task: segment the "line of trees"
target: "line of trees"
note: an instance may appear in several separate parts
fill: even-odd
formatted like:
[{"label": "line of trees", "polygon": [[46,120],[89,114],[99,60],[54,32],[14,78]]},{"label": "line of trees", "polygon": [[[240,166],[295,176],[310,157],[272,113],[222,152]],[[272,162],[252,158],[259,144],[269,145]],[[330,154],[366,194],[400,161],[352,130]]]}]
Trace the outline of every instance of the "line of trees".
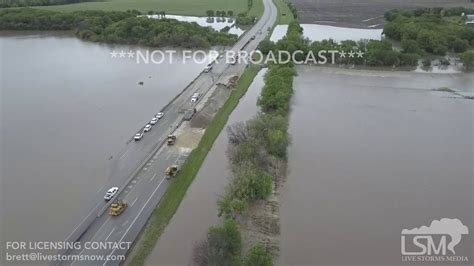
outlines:
[{"label": "line of trees", "polygon": [[251,247],[245,256],[241,259],[242,247],[242,239],[237,222],[231,219],[227,219],[222,226],[213,227],[209,228],[206,238],[197,244],[194,250],[193,257],[194,263],[197,265],[207,266],[211,265],[244,266],[273,266],[272,257],[261,244],[257,244]]},{"label": "line of trees", "polygon": [[255,23],[256,19],[257,18],[253,16],[249,16],[248,13],[239,13],[236,19],[236,23],[237,25],[241,25],[245,26],[248,25],[252,25]]},{"label": "line of trees", "polygon": [[[259,50],[264,54],[268,54],[271,50],[275,55],[278,50],[287,51],[291,54],[295,51],[304,51],[300,54],[297,54],[296,60],[304,60],[310,52],[317,56],[320,51],[336,50],[346,54],[344,57],[339,54],[335,55],[335,63],[349,65],[384,66],[414,66],[418,65],[419,60],[429,55],[425,50],[421,49],[417,40],[404,38],[401,42],[401,50],[394,49],[392,42],[386,40],[364,40],[357,42],[350,40],[340,42],[336,42],[331,39],[327,40],[311,42],[310,40],[301,37],[302,29],[297,22],[290,22],[289,27],[290,33],[275,43],[267,39],[263,41],[259,44]],[[451,42],[447,42],[449,47],[458,52],[465,52],[459,56],[467,70],[472,68],[471,54],[474,51],[467,51],[464,49],[467,42],[466,40],[455,39]],[[418,35],[421,41],[432,42],[436,47],[444,42],[437,42],[434,36],[427,36],[422,32]],[[467,34],[462,36],[470,36],[470,32],[474,32],[474,29],[462,26],[462,32]],[[363,52],[363,57],[355,56],[351,57],[347,56],[352,51],[359,51]],[[405,31],[410,27],[404,27]],[[430,60],[425,60],[430,63]]]},{"label": "line of trees", "polygon": [[[246,254],[242,256],[240,231],[239,233],[237,220],[249,206],[260,200],[265,200],[271,195],[274,185],[283,177],[278,175],[286,174],[279,171],[287,162],[287,148],[290,142],[288,131],[288,120],[289,106],[293,90],[292,84],[295,71],[292,65],[270,65],[265,78],[265,83],[257,103],[262,112],[249,121],[237,123],[227,128],[229,141],[228,154],[233,178],[226,188],[224,196],[218,201],[219,216],[226,218],[222,227],[210,227],[206,239],[199,243],[194,250],[194,262],[198,265],[220,265],[269,266],[273,265],[273,258],[271,252],[260,243],[253,244]],[[286,35],[302,39],[302,31],[298,24],[290,26]]]},{"label": "line of trees", "polygon": [[95,42],[99,42],[129,44],[137,44],[156,47],[171,46],[177,46],[189,48],[208,48],[213,45],[229,45],[233,43],[237,40],[237,36],[223,32],[219,32],[207,27],[202,27],[195,23],[183,22],[172,19],[164,19],[156,20],[145,17],[140,17],[141,13],[135,10],[124,12],[98,11],[78,11],[69,13],[65,13],[35,9],[24,8],[22,9],[12,9],[0,10],[0,30],[74,30],[77,36],[82,39]]},{"label": "line of trees", "polygon": [[[292,81],[295,74],[291,66],[283,66],[275,65],[270,67],[265,78],[265,85],[259,98],[258,104],[263,111],[249,121],[237,123],[227,128],[229,140],[228,154],[233,178],[227,187],[223,196],[218,202],[219,216],[226,218],[222,227],[210,227],[206,238],[195,246],[194,253],[194,263],[200,265],[270,266],[274,264],[271,252],[260,243],[253,244],[247,252],[243,255],[240,232],[236,221],[249,206],[260,200],[265,200],[271,194],[278,177],[274,167],[282,163],[286,164],[287,148],[290,142],[288,131],[288,117],[289,103],[292,92]],[[281,94],[276,91],[286,92]]]},{"label": "line of trees", "polygon": [[265,55],[271,51],[275,54],[279,51],[288,51],[290,54],[296,51],[303,51],[303,53],[297,55],[295,59],[300,60],[304,60],[310,52],[317,56],[320,51],[328,51],[332,50],[342,52],[346,54],[359,51],[363,52],[363,56],[342,56],[338,54],[335,55],[335,64],[357,65],[380,66],[412,66],[417,65],[420,55],[409,52],[401,52],[393,49],[392,43],[386,40],[364,40],[357,42],[350,40],[340,42],[336,42],[331,39],[320,41],[316,41],[312,42],[306,38],[302,37],[303,28],[296,22],[290,22],[288,30],[288,34],[280,40],[275,43],[267,39],[260,43],[259,50]]},{"label": "line of trees", "polygon": [[237,15],[236,22],[237,25],[245,26],[248,25],[253,25],[255,22],[257,18],[254,16],[249,15],[249,12],[253,6],[253,0],[248,0],[248,10],[245,12],[240,13]]},{"label": "line of trees", "polygon": [[[289,99],[287,95],[292,93],[292,81],[294,72],[290,66],[281,66],[275,65],[270,67],[265,78],[265,85],[260,96],[258,105],[262,107],[262,112],[249,121],[237,123],[227,128],[229,140],[229,146],[227,152],[231,167],[232,177],[230,184],[226,188],[225,192],[218,202],[219,216],[225,219],[224,225],[220,227],[210,227],[206,238],[195,246],[194,253],[194,262],[198,265],[234,265],[257,266],[269,266],[273,265],[272,253],[259,243],[254,244],[245,255],[242,254],[240,234],[236,220],[253,204],[270,196],[279,177],[275,168],[282,163],[286,163],[287,149],[290,142],[288,132],[288,115],[281,110],[289,109]],[[275,91],[280,89],[289,93],[275,95]]]},{"label": "line of trees", "polygon": [[39,6],[59,5],[70,4],[78,3],[83,2],[88,2],[92,0],[0,0],[0,8],[20,7]]},{"label": "line of trees", "polygon": [[215,17],[213,16],[222,17],[233,17],[234,13],[232,10],[225,11],[221,10],[222,11],[216,10],[218,11],[211,10],[207,10],[206,13],[207,16],[210,17]]}]

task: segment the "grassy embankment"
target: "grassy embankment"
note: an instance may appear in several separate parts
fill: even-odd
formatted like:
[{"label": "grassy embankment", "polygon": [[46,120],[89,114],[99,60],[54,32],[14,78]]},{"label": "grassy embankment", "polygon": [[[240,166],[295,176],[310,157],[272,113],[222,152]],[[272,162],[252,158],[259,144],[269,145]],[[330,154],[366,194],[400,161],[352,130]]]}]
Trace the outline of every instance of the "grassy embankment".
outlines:
[{"label": "grassy embankment", "polygon": [[[38,8],[57,11],[62,11],[95,10],[116,11],[137,10],[143,12],[147,12],[151,10],[156,11],[164,11],[168,14],[179,15],[206,16],[206,11],[210,9],[215,10],[222,10],[226,11],[231,10],[236,14],[247,11],[247,0],[172,0],[104,0],[106,1],[89,2],[85,2],[74,4],[38,7]],[[262,2],[256,0],[251,10],[252,13],[259,17],[263,12]]]},{"label": "grassy embankment", "polygon": [[237,85],[224,105],[216,115],[206,130],[197,148],[193,150],[183,166],[179,174],[170,185],[157,207],[153,212],[133,253],[133,257],[130,261],[130,265],[143,265],[147,257],[151,252],[160,236],[179,206],[188,188],[193,181],[214,142],[224,127],[230,115],[237,105],[240,99],[245,93],[258,72],[259,68],[255,66],[249,66],[241,77]]},{"label": "grassy embankment", "polygon": [[295,20],[295,19],[286,1],[284,0],[273,0],[273,1],[277,8],[278,12],[277,20],[276,24],[288,24],[293,21]]}]

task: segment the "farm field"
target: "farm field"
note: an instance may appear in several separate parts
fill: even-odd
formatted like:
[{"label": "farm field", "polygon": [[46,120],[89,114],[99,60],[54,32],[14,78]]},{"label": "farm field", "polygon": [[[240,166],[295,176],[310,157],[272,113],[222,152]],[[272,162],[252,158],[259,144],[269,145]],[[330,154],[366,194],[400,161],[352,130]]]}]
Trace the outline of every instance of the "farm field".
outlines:
[{"label": "farm field", "polygon": [[298,19],[300,23],[309,24],[319,24],[346,27],[359,28],[383,28],[384,19],[383,16],[386,11],[397,8],[408,8],[412,9],[422,7],[454,7],[461,6],[474,8],[474,2],[471,0],[354,0],[350,1],[342,0],[290,0],[296,8],[298,13]]},{"label": "farm field", "polygon": [[[168,14],[183,15],[202,16],[206,16],[206,10],[222,10],[226,11],[231,10],[236,14],[247,11],[247,0],[201,0],[197,1],[193,0],[106,0],[108,1],[85,2],[74,4],[37,7],[44,9],[58,11],[63,11],[94,10],[124,11],[134,9],[138,10],[142,12],[147,12],[151,10],[156,11],[164,11]],[[262,10],[261,4],[254,4],[254,8]],[[259,0],[255,2],[261,2]]]}]

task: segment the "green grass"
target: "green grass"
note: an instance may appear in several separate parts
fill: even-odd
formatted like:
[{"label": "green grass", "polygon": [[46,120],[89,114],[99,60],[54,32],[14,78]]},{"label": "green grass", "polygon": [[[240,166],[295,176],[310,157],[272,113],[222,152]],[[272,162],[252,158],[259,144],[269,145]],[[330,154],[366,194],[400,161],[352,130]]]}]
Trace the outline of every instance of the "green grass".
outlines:
[{"label": "green grass", "polygon": [[252,8],[249,10],[248,15],[250,16],[261,17],[264,11],[263,1],[261,0],[254,0],[253,3]]},{"label": "green grass", "polygon": [[[96,10],[124,11],[134,9],[144,12],[152,11],[164,11],[168,14],[181,15],[206,16],[206,11],[210,9],[215,10],[222,10],[226,11],[231,10],[236,14],[247,11],[247,0],[104,0],[106,1],[89,2],[85,2],[74,4],[50,6],[38,7],[44,9],[58,11],[63,11]],[[263,12],[263,5],[261,0],[257,0],[250,11],[260,17]]]},{"label": "green grass", "polygon": [[293,14],[286,3],[285,0],[273,0],[273,1],[276,6],[278,10],[278,15],[276,24],[288,24],[293,21],[295,20]]},{"label": "green grass", "polygon": [[179,206],[188,188],[193,181],[214,142],[226,124],[229,117],[232,112],[238,104],[240,99],[246,92],[259,70],[258,66],[249,66],[242,75],[237,85],[226,102],[216,115],[206,130],[197,148],[194,149],[184,164],[178,176],[172,182],[158,205],[153,212],[135,249],[132,253],[133,257],[130,261],[129,265],[136,266],[143,265],[147,257],[152,251],[157,241]]}]

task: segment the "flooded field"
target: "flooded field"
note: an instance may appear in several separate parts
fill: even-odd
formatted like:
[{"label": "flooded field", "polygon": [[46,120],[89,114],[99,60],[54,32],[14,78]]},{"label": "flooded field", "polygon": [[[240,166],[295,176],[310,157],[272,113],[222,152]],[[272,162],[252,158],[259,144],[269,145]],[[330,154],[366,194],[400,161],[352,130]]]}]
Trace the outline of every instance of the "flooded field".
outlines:
[{"label": "flooded field", "polygon": [[[312,41],[321,41],[327,39],[332,39],[337,42],[347,40],[351,40],[358,41],[362,39],[373,40],[380,40],[382,37],[382,29],[361,29],[338,27],[324,25],[312,24],[300,24],[303,29],[303,33],[304,37]],[[275,42],[279,40],[285,36],[289,25],[277,25],[273,31],[270,40]]]},{"label": "flooded field", "polygon": [[[84,42],[70,35],[44,34],[23,34],[17,35],[4,35],[0,37],[2,75],[0,96],[1,100],[1,191],[2,240],[25,241],[45,241],[64,240],[89,208],[84,203],[101,188],[107,178],[107,167],[110,156],[119,151],[138,129],[142,126],[192,80],[204,67],[190,61],[184,64],[176,57],[177,62],[169,64],[167,59],[163,64],[137,64],[133,58],[111,58],[111,51],[134,50],[138,47],[104,45]],[[180,78],[176,78],[176,73],[180,73]]]},{"label": "flooded field", "polygon": [[[448,93],[431,90],[441,87],[447,87],[466,92],[473,92],[474,74],[446,74],[438,75],[402,72],[362,71],[314,67],[298,67],[290,121],[290,132],[293,140],[289,150],[289,175],[282,194],[281,219],[281,254],[278,265],[409,265],[401,261],[400,231],[430,224],[435,219],[447,218],[458,219],[472,231],[473,225],[474,100],[453,97]],[[473,257],[472,234],[463,236],[456,248],[456,255]],[[457,263],[449,265],[473,265]]]},{"label": "flooded field", "polygon": [[[194,244],[204,238],[208,228],[213,225],[219,224],[221,219],[217,217],[217,201],[220,195],[224,194],[224,189],[229,180],[230,172],[226,153],[227,145],[227,133],[224,129],[220,134],[206,158],[198,174],[188,190],[176,213],[158,241],[152,253],[148,258],[146,265],[189,265],[192,261],[192,255]],[[254,80],[249,89],[229,118],[228,125],[241,121],[245,121],[257,114],[258,109],[256,103],[258,97],[263,86],[263,76],[267,70],[261,70]]]},{"label": "flooded field", "polygon": [[406,8],[411,9],[423,7],[458,7],[456,6],[474,7],[474,3],[470,0],[353,0],[349,1],[345,0],[291,0],[298,12],[298,19],[300,23],[309,23],[356,28],[383,28],[384,21],[383,16],[386,11],[397,8]]},{"label": "flooded field", "polygon": [[[239,36],[243,34],[244,30],[240,28],[235,25],[235,19],[216,17],[210,17],[212,18],[206,17],[185,16],[171,15],[166,15],[166,19],[175,19],[179,21],[190,22],[194,22],[203,27],[211,27],[216,30],[219,31],[226,27],[230,28],[228,32],[232,34],[235,34]],[[151,18],[157,19],[160,17],[157,15],[146,15]]]}]

